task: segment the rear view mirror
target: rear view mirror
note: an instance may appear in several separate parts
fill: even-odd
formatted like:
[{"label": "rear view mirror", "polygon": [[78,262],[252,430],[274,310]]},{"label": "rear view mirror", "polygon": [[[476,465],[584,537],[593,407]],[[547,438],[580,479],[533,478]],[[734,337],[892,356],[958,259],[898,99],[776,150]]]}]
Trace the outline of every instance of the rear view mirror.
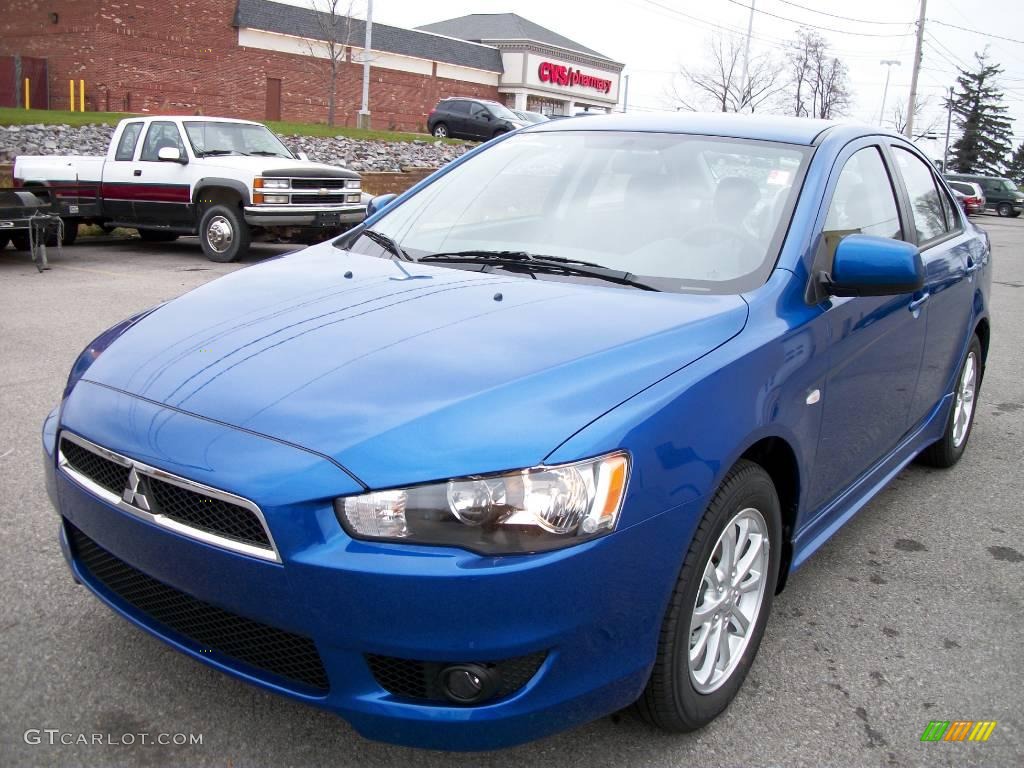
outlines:
[{"label": "rear view mirror", "polygon": [[824,273],[821,277],[825,290],[833,296],[874,296],[897,295],[917,291],[923,286],[925,274],[922,260],[917,246],[903,241],[860,234],[852,234],[846,236],[839,242],[834,255],[831,273]]},{"label": "rear view mirror", "polygon": [[160,161],[183,163],[181,164],[187,163],[187,159],[182,158],[180,150],[176,147],[162,147],[157,151],[157,156]]}]

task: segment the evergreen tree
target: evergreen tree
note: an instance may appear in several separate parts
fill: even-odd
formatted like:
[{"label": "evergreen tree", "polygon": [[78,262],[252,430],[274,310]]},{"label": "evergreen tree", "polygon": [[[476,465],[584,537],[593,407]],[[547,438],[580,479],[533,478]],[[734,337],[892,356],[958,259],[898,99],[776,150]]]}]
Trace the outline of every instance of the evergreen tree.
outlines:
[{"label": "evergreen tree", "polygon": [[1004,161],[1011,148],[1011,121],[1005,114],[1008,108],[1003,105],[1003,92],[997,87],[996,80],[1003,71],[999,66],[988,62],[986,53],[975,53],[977,68],[973,71],[961,70],[957,80],[957,90],[952,99],[952,108],[957,127],[961,129],[962,135],[952,147],[950,164],[957,172],[1000,175]]},{"label": "evergreen tree", "polygon": [[1022,142],[1015,151],[1006,167],[1005,171],[1007,178],[1009,178],[1020,187],[1024,189],[1024,142]]}]

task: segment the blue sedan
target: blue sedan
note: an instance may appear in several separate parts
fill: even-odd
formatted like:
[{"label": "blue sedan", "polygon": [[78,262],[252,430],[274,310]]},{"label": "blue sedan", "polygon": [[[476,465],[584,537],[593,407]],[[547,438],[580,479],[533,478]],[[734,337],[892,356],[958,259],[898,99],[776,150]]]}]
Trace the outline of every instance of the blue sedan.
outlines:
[{"label": "blue sedan", "polygon": [[990,241],[966,218],[930,162],[903,137],[869,128],[806,120],[716,115],[614,116],[537,124],[483,145],[398,198],[375,198],[366,222],[338,239],[234,273],[118,324],[94,340],[74,363],[62,401],[42,428],[48,489],[59,514],[60,542],[74,577],[112,610],[190,657],[256,685],[338,713],[368,738],[453,751],[495,748],[541,737],[632,705],[656,727],[676,732],[701,728],[729,706],[754,661],[773,602],[789,576],[914,458],[946,468],[966,449],[989,346]]}]

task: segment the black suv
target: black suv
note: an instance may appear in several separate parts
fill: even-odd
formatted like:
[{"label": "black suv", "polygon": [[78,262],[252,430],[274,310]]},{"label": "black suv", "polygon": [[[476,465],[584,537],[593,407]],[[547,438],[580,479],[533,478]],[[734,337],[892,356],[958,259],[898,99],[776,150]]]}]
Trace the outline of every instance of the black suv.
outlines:
[{"label": "black suv", "polygon": [[476,140],[488,140],[498,135],[523,127],[528,124],[499,102],[479,99],[454,97],[441,100],[436,107],[429,115],[427,126],[429,132],[439,139],[449,137]]},{"label": "black suv", "polygon": [[1012,181],[1001,177],[964,174],[946,174],[945,178],[949,181],[972,182],[980,186],[986,199],[986,208],[997,212],[999,216],[1019,217],[1024,209],[1024,196]]}]

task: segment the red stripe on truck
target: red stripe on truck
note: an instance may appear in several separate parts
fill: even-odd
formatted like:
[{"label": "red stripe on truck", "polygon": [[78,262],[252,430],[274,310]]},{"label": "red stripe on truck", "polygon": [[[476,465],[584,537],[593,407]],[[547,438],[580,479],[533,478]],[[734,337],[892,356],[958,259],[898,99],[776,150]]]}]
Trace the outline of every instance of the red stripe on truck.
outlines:
[{"label": "red stripe on truck", "polygon": [[127,200],[139,202],[191,203],[190,185],[158,184],[147,184],[112,182],[103,182],[101,186],[101,195],[104,200]]}]

